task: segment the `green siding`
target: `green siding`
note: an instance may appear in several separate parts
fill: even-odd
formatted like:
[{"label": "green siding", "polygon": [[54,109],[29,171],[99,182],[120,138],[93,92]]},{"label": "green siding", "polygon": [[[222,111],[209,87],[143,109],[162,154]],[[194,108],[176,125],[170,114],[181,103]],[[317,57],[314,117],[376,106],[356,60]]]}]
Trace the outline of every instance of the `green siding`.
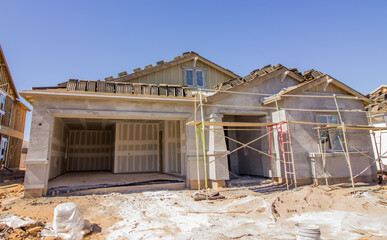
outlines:
[{"label": "green siding", "polygon": [[[193,60],[174,66],[170,67],[166,69],[155,72],[130,80],[130,82],[135,83],[159,84],[180,85],[184,85],[183,66],[193,66]],[[208,88],[214,88],[218,84],[225,82],[231,79],[232,77],[198,60],[195,66],[202,68],[207,68],[206,75],[206,82]]]}]

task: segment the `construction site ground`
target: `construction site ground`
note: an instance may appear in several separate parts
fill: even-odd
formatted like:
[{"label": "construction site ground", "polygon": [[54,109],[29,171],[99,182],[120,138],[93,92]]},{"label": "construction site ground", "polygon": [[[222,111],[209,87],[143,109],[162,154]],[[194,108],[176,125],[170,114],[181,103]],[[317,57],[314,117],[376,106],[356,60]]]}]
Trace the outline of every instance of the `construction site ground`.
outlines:
[{"label": "construction site ground", "polygon": [[[194,201],[192,195],[197,191],[193,190],[161,191],[151,191],[132,193],[112,193],[101,195],[61,196],[34,198],[23,198],[22,182],[13,180],[0,187],[1,205],[1,215],[8,214],[15,214],[21,218],[28,217],[40,223],[41,228],[52,221],[55,207],[61,203],[73,202],[79,206],[85,218],[93,225],[92,232],[83,239],[242,239],[296,239],[295,224],[301,222],[315,224],[320,227],[322,239],[385,239],[386,229],[372,230],[374,226],[370,226],[368,231],[344,228],[342,226],[346,218],[356,215],[366,219],[371,219],[368,224],[373,225],[373,220],[377,221],[387,215],[387,187],[379,185],[357,184],[355,191],[347,184],[328,186],[306,186],[288,191],[278,191],[270,185],[265,185],[256,187],[230,188],[220,189],[220,193],[225,199],[209,201]],[[40,229],[33,234],[29,234],[28,227],[16,229],[11,229],[5,225],[1,225],[1,237],[5,239],[55,239],[55,237],[41,238]]]}]

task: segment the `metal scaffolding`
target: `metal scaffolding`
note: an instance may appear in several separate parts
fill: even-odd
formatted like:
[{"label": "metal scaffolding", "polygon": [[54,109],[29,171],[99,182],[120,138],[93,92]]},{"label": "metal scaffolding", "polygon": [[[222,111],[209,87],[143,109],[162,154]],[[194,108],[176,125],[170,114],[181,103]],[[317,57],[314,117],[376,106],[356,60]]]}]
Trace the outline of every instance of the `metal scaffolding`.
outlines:
[{"label": "metal scaffolding", "polygon": [[[208,191],[207,165],[243,148],[248,148],[270,158],[270,163],[273,159],[282,162],[284,169],[284,176],[288,190],[292,187],[297,188],[297,182],[295,161],[293,152],[291,130],[291,125],[310,125],[315,126],[313,129],[317,130],[319,148],[322,158],[326,184],[328,185],[326,166],[326,149],[321,141],[321,131],[341,131],[338,136],[342,151],[347,163],[350,174],[351,183],[353,188],[355,187],[354,179],[363,173],[376,162],[378,161],[383,175],[383,170],[381,160],[381,154],[377,152],[378,156],[367,168],[355,176],[353,174],[350,156],[350,148],[355,151],[369,158],[372,158],[365,154],[349,144],[347,138],[347,130],[361,130],[373,132],[387,129],[386,127],[375,127],[367,125],[347,125],[343,120],[341,114],[345,112],[367,112],[362,110],[356,110],[340,109],[337,99],[364,100],[358,97],[330,95],[283,95],[280,97],[318,98],[333,99],[336,107],[335,109],[303,109],[279,107],[277,99],[279,98],[277,94],[273,95],[257,93],[250,93],[231,91],[221,91],[233,94],[264,96],[270,96],[274,99],[275,107],[250,106],[230,105],[210,104],[204,103],[204,94],[200,88],[195,96],[194,109],[194,121],[186,123],[189,126],[195,126],[196,134],[197,174],[199,191],[201,189],[200,180],[200,161],[199,152],[200,138],[203,150],[204,176],[205,183],[204,190]],[[262,109],[276,111],[278,112],[278,121],[268,123],[246,122],[215,122],[205,121],[204,115],[206,106],[211,107],[222,107],[244,109]],[[210,131],[223,137],[240,145],[232,151],[226,153],[210,162],[207,161],[205,135],[205,131]],[[287,120],[286,111],[318,112],[335,112],[339,117],[339,123],[335,124],[330,123],[291,121]],[[223,134],[224,127],[234,127],[226,129],[229,131],[250,130],[250,131],[266,129],[266,134],[261,135],[246,144]],[[268,137],[268,142],[269,148],[267,153],[249,145],[265,137]],[[275,156],[272,152],[272,143],[276,140],[280,148],[281,154]],[[217,131],[206,127],[217,126],[222,128]],[[280,110],[284,110],[284,119],[281,119]],[[198,118],[198,112],[200,109],[200,121]],[[199,131],[201,136],[199,138]]]}]

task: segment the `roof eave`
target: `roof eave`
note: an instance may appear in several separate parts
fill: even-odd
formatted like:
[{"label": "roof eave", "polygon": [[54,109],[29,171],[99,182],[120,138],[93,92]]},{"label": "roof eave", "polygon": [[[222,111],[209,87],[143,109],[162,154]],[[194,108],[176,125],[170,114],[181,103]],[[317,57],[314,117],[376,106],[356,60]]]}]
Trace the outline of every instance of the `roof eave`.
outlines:
[{"label": "roof eave", "polygon": [[112,93],[102,93],[80,92],[76,91],[74,92],[64,91],[58,90],[60,91],[40,90],[27,90],[23,91],[20,91],[20,94],[27,102],[33,106],[34,101],[34,97],[40,96],[53,97],[61,97],[84,98],[90,98],[113,99],[125,99],[153,101],[161,101],[190,102],[194,102],[194,97],[167,97],[163,96],[143,95],[132,95]]}]

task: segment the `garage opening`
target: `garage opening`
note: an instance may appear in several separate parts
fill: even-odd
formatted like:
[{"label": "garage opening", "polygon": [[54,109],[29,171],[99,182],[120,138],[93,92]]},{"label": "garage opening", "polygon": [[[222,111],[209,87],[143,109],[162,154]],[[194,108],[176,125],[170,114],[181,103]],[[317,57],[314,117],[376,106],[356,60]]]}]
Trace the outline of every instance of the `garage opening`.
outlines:
[{"label": "garage opening", "polygon": [[[271,169],[270,160],[267,156],[263,155],[256,151],[247,147],[242,148],[228,155],[228,163],[230,174],[230,179],[227,183],[228,186],[253,185],[269,179]],[[224,127],[224,131],[226,136],[245,144],[252,141],[266,133],[266,129],[263,127],[248,127],[242,128],[228,127]],[[265,123],[265,116],[250,116],[230,115],[226,115],[222,118],[224,122],[248,122]],[[266,137],[253,142],[249,146],[264,152],[267,152],[268,148],[268,141]],[[231,152],[241,146],[241,145],[227,138],[226,139],[227,149]]]},{"label": "garage opening", "polygon": [[151,183],[150,184],[175,182],[184,183],[182,167],[182,142],[185,135],[183,124],[181,120],[127,120],[105,119],[59,118],[54,118],[53,129],[51,143],[49,180],[49,191],[64,192],[102,187],[111,187]]}]

